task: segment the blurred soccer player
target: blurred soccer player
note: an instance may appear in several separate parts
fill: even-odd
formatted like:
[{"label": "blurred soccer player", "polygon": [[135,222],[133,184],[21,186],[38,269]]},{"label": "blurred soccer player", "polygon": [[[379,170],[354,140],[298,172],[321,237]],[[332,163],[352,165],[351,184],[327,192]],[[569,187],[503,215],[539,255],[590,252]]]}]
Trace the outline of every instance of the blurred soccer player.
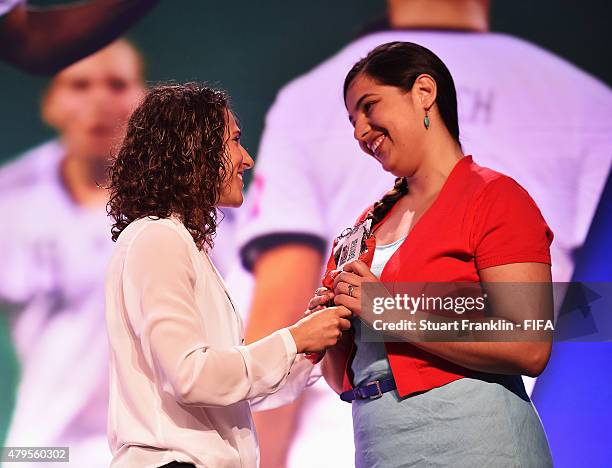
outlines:
[{"label": "blurred soccer player", "polygon": [[103,277],[112,246],[109,236],[110,222],[106,215],[107,192],[97,184],[104,184],[105,170],[114,147],[120,143],[128,118],[144,94],[143,66],[139,53],[127,41],[118,41],[65,69],[53,78],[42,100],[42,114],[44,121],[58,132],[59,139],[41,145],[0,170],[0,205],[5,222],[0,233],[0,304],[9,310],[9,323],[20,369],[20,379],[14,412],[5,446],[70,446],[70,466],[108,466],[110,455],[106,440],[107,382],[107,351],[104,317]]}]

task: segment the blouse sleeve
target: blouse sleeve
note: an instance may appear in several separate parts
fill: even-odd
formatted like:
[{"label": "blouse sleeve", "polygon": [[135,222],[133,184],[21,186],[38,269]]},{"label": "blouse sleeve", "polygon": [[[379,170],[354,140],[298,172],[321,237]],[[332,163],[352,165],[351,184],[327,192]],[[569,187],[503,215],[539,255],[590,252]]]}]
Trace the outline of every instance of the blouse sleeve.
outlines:
[{"label": "blouse sleeve", "polygon": [[515,263],[533,262],[551,264],[550,253],[550,245],[553,239],[553,235],[532,198],[519,184],[509,177],[502,177],[489,183],[485,188],[475,204],[474,221],[471,240],[475,254],[476,265],[479,270],[494,266]]},{"label": "blouse sleeve", "polygon": [[224,406],[274,392],[284,383],[296,356],[295,342],[287,329],[280,330],[250,345],[219,349],[206,342],[205,337],[214,334],[205,320],[206,312],[200,313],[195,300],[195,271],[189,251],[190,246],[172,227],[162,224],[148,224],[133,240],[127,251],[123,274],[123,288],[130,325],[140,344],[147,364],[152,370],[163,390],[170,393],[182,404],[205,406]]},{"label": "blouse sleeve", "polygon": [[274,409],[294,402],[302,393],[306,388],[315,384],[322,375],[320,364],[314,365],[302,354],[297,356],[291,370],[290,374],[280,390],[272,394],[269,394],[254,398],[250,400],[251,410],[256,412]]}]

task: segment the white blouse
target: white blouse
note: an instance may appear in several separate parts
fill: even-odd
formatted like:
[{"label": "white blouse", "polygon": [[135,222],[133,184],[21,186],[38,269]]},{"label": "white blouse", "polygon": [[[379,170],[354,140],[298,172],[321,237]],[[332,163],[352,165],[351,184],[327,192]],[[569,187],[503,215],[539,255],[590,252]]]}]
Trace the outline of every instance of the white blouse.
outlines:
[{"label": "white blouse", "polygon": [[[172,217],[158,220],[145,218],[132,222],[120,235],[106,276],[106,318],[110,348],[110,395],[108,419],[108,438],[113,457],[112,467],[158,467],[174,460],[193,463],[198,467],[230,467],[253,468],[258,466],[259,456],[250,410],[255,400],[265,409],[291,402],[309,382],[312,365],[301,355],[296,359],[296,345],[289,330],[283,329],[250,345],[244,345],[241,319],[233,304],[223,281],[207,254],[198,250],[190,234],[179,220]],[[277,392],[287,379],[291,369],[291,380],[282,392]],[[276,392],[278,397],[272,404],[265,396]]]}]

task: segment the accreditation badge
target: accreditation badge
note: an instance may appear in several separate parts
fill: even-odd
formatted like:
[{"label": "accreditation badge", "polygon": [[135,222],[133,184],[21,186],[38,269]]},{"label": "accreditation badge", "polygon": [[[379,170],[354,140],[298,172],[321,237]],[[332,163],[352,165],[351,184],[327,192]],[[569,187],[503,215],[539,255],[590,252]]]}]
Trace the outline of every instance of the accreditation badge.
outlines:
[{"label": "accreditation badge", "polygon": [[371,266],[376,242],[371,230],[372,223],[372,219],[367,218],[362,222],[351,228],[345,229],[335,240],[333,244],[333,250],[328,262],[325,275],[322,280],[323,286],[329,289],[333,289],[333,283],[335,278],[342,270],[345,265],[355,260],[361,260],[369,267]]}]

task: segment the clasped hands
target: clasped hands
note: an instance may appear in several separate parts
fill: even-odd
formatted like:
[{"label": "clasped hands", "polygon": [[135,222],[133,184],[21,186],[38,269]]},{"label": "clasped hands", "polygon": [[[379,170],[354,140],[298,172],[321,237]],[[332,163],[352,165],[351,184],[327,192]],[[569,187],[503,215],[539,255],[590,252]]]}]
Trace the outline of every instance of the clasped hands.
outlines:
[{"label": "clasped hands", "polygon": [[[345,265],[342,271],[336,275],[334,279],[333,290],[323,287],[318,288],[308,304],[308,308],[305,312],[306,317],[326,308],[325,304],[333,302],[337,308],[347,309],[350,313],[349,317],[355,316],[360,317],[362,313],[361,301],[362,295],[362,284],[366,283],[379,282],[378,278],[373,274],[368,266],[362,260],[355,260]],[[325,350],[315,353],[307,353],[307,357],[311,362],[316,363],[322,359],[325,353]]]}]

